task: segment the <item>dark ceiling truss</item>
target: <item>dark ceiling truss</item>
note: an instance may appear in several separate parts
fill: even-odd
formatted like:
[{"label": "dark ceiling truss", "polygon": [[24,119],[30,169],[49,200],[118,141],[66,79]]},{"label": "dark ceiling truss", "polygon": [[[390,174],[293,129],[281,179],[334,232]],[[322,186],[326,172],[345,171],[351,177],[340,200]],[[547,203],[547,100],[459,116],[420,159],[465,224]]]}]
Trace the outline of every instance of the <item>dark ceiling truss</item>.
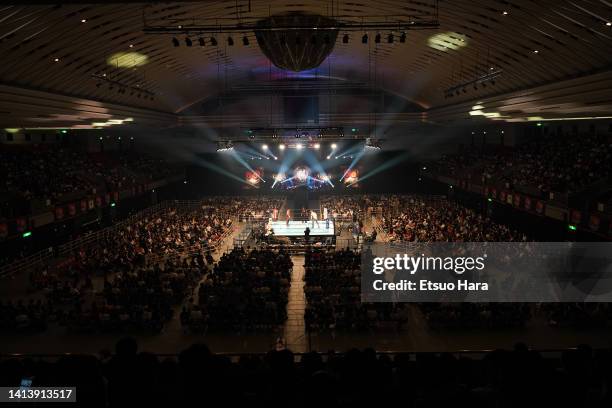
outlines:
[{"label": "dark ceiling truss", "polygon": [[[232,86],[266,77],[267,63],[246,23],[277,14],[301,11],[342,19],[357,25],[367,17],[390,15],[435,16],[440,25],[439,30],[409,30],[407,38],[407,47],[398,53],[396,44],[387,44],[384,36],[390,32],[399,33],[397,29],[354,28],[346,45],[339,39],[331,56],[317,71],[325,74],[329,62],[334,77],[367,82],[375,77],[379,86],[392,90],[426,106],[440,106],[446,104],[443,90],[463,81],[483,75],[490,68],[503,70],[504,74],[494,87],[481,88],[457,97],[462,101],[515,90],[598,71],[612,64],[612,27],[607,25],[612,17],[609,2],[592,0],[510,0],[506,1],[470,0],[440,1],[438,11],[435,0],[334,1],[318,0],[296,2],[253,0],[188,2],[100,2],[86,5],[63,1],[64,6],[56,7],[56,1],[22,2],[18,5],[0,6],[0,51],[4,57],[0,70],[0,82],[15,84],[117,103],[151,107],[172,112]],[[174,48],[170,45],[167,36],[143,35],[143,29],[150,21],[165,26],[176,23],[188,25],[194,22],[221,22],[245,30],[234,33],[219,33],[218,51],[210,45]],[[113,79],[134,86],[139,83],[158,95],[168,96],[144,101],[96,87],[92,74],[110,73]],[[112,53],[130,50],[147,55],[149,63],[136,69],[116,69],[106,63]],[[460,49],[436,50],[427,45],[429,38],[436,33],[456,33],[465,37],[469,45]],[[373,44],[374,33],[381,31],[383,38],[380,44]],[[227,47],[227,34],[235,35],[235,46]],[[368,45],[361,44],[361,32],[370,34]],[[244,47],[239,37],[248,36],[250,45]],[[427,77],[427,81],[411,83],[411,78]],[[52,62],[56,55],[61,59],[58,63]],[[81,25],[81,17],[88,21]]]},{"label": "dark ceiling truss", "polygon": [[386,16],[362,16],[358,19],[352,16],[334,16],[334,23],[327,25],[315,25],[293,24],[284,25],[278,24],[261,25],[258,18],[236,24],[234,18],[215,19],[215,22],[193,22],[187,25],[178,20],[170,21],[165,25],[149,25],[145,22],[143,30],[144,34],[180,34],[187,35],[241,33],[256,31],[264,32],[269,31],[277,32],[315,30],[319,31],[358,32],[370,31],[401,32],[412,30],[435,29],[439,27],[439,22],[429,16],[406,16],[390,15]]}]

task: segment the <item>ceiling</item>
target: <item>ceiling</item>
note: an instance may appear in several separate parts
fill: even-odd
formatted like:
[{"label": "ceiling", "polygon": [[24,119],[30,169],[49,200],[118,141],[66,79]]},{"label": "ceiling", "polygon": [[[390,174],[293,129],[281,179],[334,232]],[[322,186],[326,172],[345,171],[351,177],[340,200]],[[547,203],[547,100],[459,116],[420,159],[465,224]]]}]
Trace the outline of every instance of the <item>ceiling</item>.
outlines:
[{"label": "ceiling", "polygon": [[[162,114],[177,113],[209,97],[236,87],[299,75],[273,67],[259,48],[253,32],[232,34],[234,45],[228,46],[227,34],[215,34],[219,45],[198,46],[198,33],[191,35],[193,47],[186,47],[183,35],[176,35],[181,46],[172,46],[172,34],[144,34],[144,25],[177,24],[187,26],[196,21],[214,25],[222,19],[236,24],[245,19],[263,19],[271,15],[298,12],[343,16],[354,21],[370,16],[431,15],[439,20],[439,29],[408,31],[405,44],[398,41],[387,43],[385,31],[380,45],[373,42],[375,32],[369,32],[368,44],[361,43],[362,32],[352,30],[347,44],[338,35],[334,50],[318,69],[307,72],[318,80],[359,81],[403,97],[427,109],[437,109],[609,70],[612,58],[612,3],[602,0],[524,0],[504,1],[482,0],[422,0],[280,1],[237,0],[163,3],[132,2],[119,4],[67,4],[58,6],[41,1],[37,4],[0,6],[0,50],[3,62],[0,66],[0,84],[15,89],[24,89],[149,110]],[[451,98],[445,97],[445,89],[475,80],[491,71],[500,72],[493,85],[467,88]],[[248,47],[242,44],[243,34],[250,38]],[[128,53],[126,57],[116,57],[120,53]]]}]

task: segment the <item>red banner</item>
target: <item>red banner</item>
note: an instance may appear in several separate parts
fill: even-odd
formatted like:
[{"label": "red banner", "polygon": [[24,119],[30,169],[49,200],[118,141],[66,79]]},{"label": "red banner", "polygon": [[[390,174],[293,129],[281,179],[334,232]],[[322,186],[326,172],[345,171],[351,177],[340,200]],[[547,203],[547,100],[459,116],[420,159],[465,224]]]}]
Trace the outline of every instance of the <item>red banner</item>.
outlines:
[{"label": "red banner", "polygon": [[8,225],[5,223],[0,223],[0,238],[6,238],[8,235]]},{"label": "red banner", "polygon": [[55,218],[56,220],[60,220],[64,218],[64,208],[62,207],[56,207],[55,212]]},{"label": "red banner", "polygon": [[529,197],[525,197],[524,202],[524,208],[527,210],[531,210],[531,198]]},{"label": "red banner", "polygon": [[505,191],[501,191],[500,194],[500,199],[502,202],[506,202],[506,193]]},{"label": "red banner", "polygon": [[17,218],[16,221],[16,228],[18,232],[24,232],[27,228],[27,220],[24,218]]},{"label": "red banner", "polygon": [[68,214],[71,216],[75,216],[76,214],[76,205],[75,203],[72,203],[68,204]]},{"label": "red banner", "polygon": [[570,219],[572,224],[580,224],[581,220],[581,212],[577,210],[571,210],[571,214]]},{"label": "red banner", "polygon": [[86,212],[87,210],[87,201],[83,199],[83,200],[80,201],[80,208],[81,212]]},{"label": "red banner", "polygon": [[117,191],[113,191],[115,192],[112,192],[112,195],[113,201],[117,202],[119,199],[119,193]]},{"label": "red banner", "polygon": [[100,208],[101,206],[102,208],[102,197],[98,196],[97,195],[95,199],[96,205],[96,207]]},{"label": "red banner", "polygon": [[542,214],[544,211],[544,204],[543,202],[538,200],[536,203],[536,212],[540,214]]},{"label": "red banner", "polygon": [[589,219],[589,226],[591,230],[595,231],[599,230],[600,226],[600,219],[599,217],[595,215],[591,215]]},{"label": "red banner", "polygon": [[491,194],[492,198],[496,199],[497,197],[497,191],[494,187],[491,192]]},{"label": "red banner", "polygon": [[515,207],[519,207],[520,205],[521,198],[519,194],[515,193],[514,192],[513,198],[513,202]]}]

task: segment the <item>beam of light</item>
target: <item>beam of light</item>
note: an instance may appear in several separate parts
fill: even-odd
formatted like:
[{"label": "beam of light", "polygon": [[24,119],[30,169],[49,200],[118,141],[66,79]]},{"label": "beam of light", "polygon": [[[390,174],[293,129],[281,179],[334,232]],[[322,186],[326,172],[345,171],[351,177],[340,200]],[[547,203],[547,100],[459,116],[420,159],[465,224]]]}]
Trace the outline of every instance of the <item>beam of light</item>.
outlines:
[{"label": "beam of light", "polygon": [[405,152],[392,159],[387,161],[373,170],[359,178],[359,180],[346,186],[349,187],[354,184],[362,181],[373,176],[374,175],[395,166],[399,164],[411,156],[408,152]]},{"label": "beam of light", "polygon": [[365,150],[363,148],[361,151],[357,152],[352,161],[350,165],[347,169],[342,176],[339,181],[343,181],[346,176],[363,156],[365,154]]},{"label": "beam of light", "polygon": [[[305,160],[311,169],[316,173],[322,176],[327,176],[327,172],[325,170],[326,166],[322,165],[314,153],[310,151],[306,151],[304,155]],[[328,176],[327,182],[333,187],[334,187]]]},{"label": "beam of light", "polygon": [[234,150],[235,150],[244,157],[253,157],[253,156],[264,159],[268,158],[268,156],[264,153],[263,153],[258,150],[254,149],[247,145],[240,145],[240,150],[235,148]]},{"label": "beam of light", "polygon": [[246,181],[241,177],[227,171],[221,167],[214,164],[206,161],[200,158],[195,159],[195,163],[200,166],[207,168],[225,176],[238,181],[245,184],[252,185]]},{"label": "beam of light", "polygon": [[363,150],[363,144],[360,143],[358,144],[353,145],[344,151],[340,153],[330,154],[330,156],[334,157],[338,157],[349,156],[355,153],[359,152]]},{"label": "beam of light", "polygon": [[239,153],[234,150],[230,150],[232,151],[229,151],[230,155],[233,157],[246,168],[256,175],[257,175],[258,178],[264,182],[266,181],[241,157]]}]

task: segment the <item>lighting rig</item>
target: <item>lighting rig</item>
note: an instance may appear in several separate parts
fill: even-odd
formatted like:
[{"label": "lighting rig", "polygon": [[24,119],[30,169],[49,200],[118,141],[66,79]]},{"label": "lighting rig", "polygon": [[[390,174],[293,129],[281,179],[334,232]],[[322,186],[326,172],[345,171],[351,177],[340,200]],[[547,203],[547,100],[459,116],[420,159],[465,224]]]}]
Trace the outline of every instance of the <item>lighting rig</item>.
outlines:
[{"label": "lighting rig", "polygon": [[138,98],[148,99],[152,101],[155,99],[155,93],[146,89],[142,88],[139,84],[135,85],[125,83],[111,78],[107,75],[101,74],[92,74],[92,78],[96,80],[96,87],[100,88],[103,84],[107,85],[109,90],[115,90],[120,94],[128,94],[131,96],[135,96]]},{"label": "lighting rig", "polygon": [[448,88],[444,92],[444,98],[451,98],[454,96],[458,96],[462,94],[467,92],[472,89],[475,91],[480,87],[485,88],[489,85],[493,86],[496,84],[496,80],[502,75],[503,71],[498,69],[491,68],[490,72],[489,72],[474,79],[464,82],[458,84]]}]

